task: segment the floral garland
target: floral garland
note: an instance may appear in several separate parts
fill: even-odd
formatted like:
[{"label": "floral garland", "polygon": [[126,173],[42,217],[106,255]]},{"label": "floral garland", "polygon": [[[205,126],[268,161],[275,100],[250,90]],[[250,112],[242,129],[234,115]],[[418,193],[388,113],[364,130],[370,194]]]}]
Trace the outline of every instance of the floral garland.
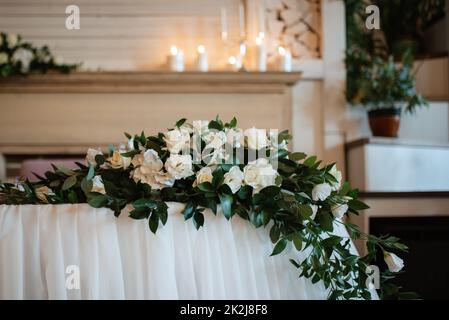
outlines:
[{"label": "floral garland", "polygon": [[[35,182],[25,181],[0,184],[0,196],[5,204],[35,204],[88,203],[94,208],[106,207],[112,209],[118,217],[127,204],[132,204],[133,209],[128,215],[134,219],[147,219],[150,229],[154,234],[167,220],[167,201],[174,201],[186,204],[182,212],[186,220],[192,219],[197,230],[204,225],[203,211],[209,207],[216,215],[219,204],[224,217],[231,219],[235,214],[248,221],[256,227],[270,227],[270,238],[274,245],[272,255],[280,254],[290,242],[297,250],[310,252],[304,261],[289,260],[300,272],[300,277],[310,278],[313,283],[321,281],[329,292],[329,299],[371,299],[370,288],[365,284],[374,271],[369,266],[376,261],[378,252],[383,254],[388,269],[381,273],[381,287],[378,291],[382,299],[398,293],[398,287],[387,282],[403,268],[403,261],[391,251],[406,251],[407,247],[394,237],[378,237],[360,232],[356,226],[342,219],[345,215],[354,214],[369,207],[357,199],[358,190],[349,188],[348,183],[342,183],[342,176],[335,164],[323,165],[315,156],[307,157],[304,153],[288,151],[287,144],[291,137],[286,130],[281,133],[252,128],[244,131],[236,127],[236,118],[225,124],[218,118],[212,121],[197,121],[190,125],[183,119],[178,121],[175,128],[155,136],[125,134],[129,140],[127,145],[122,145],[118,148],[110,147],[107,155],[98,149],[88,149],[86,164],[78,163],[79,169],[73,170],[54,166],[54,171],[47,171],[44,177],[36,175],[39,181]],[[345,225],[353,239],[366,239],[368,254],[362,257],[351,253],[351,240],[333,234],[333,226],[338,223]]]},{"label": "floral garland", "polygon": [[0,77],[5,77],[13,75],[24,75],[34,73],[45,73],[48,71],[52,70],[63,73],[68,73],[78,68],[79,64],[64,64],[60,58],[53,56],[47,46],[39,47],[35,47],[31,44],[27,42],[23,42],[21,36],[14,34],[0,32]]}]

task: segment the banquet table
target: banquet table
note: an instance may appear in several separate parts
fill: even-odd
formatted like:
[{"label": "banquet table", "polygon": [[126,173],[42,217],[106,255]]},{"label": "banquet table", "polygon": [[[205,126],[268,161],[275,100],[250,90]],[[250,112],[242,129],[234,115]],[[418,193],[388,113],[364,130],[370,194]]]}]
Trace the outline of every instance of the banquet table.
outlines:
[{"label": "banquet table", "polygon": [[[160,226],[156,234],[149,231],[147,220],[134,220],[128,217],[129,207],[117,218],[106,208],[95,209],[86,204],[65,205],[0,205],[0,299],[326,299],[328,294],[321,282],[314,284],[308,279],[298,278],[299,271],[289,262],[289,258],[305,257],[307,252],[299,253],[290,247],[278,256],[270,257],[273,247],[268,234],[268,228],[255,228],[246,221],[235,215],[229,223],[220,212],[215,216],[210,210],[205,210],[205,225],[197,231],[191,221],[185,221],[181,212],[184,206],[180,203],[169,203],[168,220],[165,226]],[[66,285],[74,265],[79,272],[79,288]],[[341,224],[335,224],[335,234],[349,236]]]}]

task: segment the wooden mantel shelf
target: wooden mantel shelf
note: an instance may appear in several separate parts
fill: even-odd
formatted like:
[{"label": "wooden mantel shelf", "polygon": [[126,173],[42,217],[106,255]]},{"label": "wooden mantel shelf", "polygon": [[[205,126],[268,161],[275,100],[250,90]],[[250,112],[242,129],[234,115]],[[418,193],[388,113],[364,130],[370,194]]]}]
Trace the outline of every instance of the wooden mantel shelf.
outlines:
[{"label": "wooden mantel shelf", "polygon": [[301,72],[184,72],[180,73],[174,72],[79,72],[68,75],[58,74],[35,75],[24,77],[13,77],[6,79],[0,79],[0,93],[122,93],[272,93],[285,93],[288,87],[293,85],[301,78]]}]

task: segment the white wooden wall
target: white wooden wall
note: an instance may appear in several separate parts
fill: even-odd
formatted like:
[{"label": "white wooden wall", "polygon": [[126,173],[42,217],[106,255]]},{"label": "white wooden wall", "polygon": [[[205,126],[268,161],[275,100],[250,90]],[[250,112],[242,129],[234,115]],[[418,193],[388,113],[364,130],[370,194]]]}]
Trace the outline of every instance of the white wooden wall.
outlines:
[{"label": "white wooden wall", "polygon": [[[224,63],[224,52],[220,37],[220,6],[226,6],[228,13],[230,34],[238,33],[238,0],[65,0],[0,0],[0,30],[22,34],[25,39],[41,45],[48,44],[55,54],[63,57],[68,62],[84,61],[84,67],[91,69],[127,70],[158,69],[164,66],[170,45],[176,45],[184,50],[186,63],[193,63],[196,52],[198,44],[204,44],[209,53],[212,68],[221,68]],[[81,25],[80,30],[66,30],[65,21],[68,15],[65,13],[66,5],[76,4],[80,7]]]}]

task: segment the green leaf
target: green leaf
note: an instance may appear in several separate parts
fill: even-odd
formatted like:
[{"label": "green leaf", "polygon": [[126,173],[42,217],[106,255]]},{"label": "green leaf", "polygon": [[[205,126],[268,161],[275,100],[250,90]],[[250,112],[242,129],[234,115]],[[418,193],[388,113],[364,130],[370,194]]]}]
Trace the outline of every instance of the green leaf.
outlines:
[{"label": "green leaf", "polygon": [[351,209],[356,210],[362,210],[369,209],[370,207],[364,203],[358,200],[355,199],[348,201],[348,205]]},{"label": "green leaf", "polygon": [[152,209],[152,208],[156,208],[157,204],[155,200],[145,198],[141,198],[133,202],[133,206],[136,208],[140,208],[144,207]]},{"label": "green leaf", "polygon": [[197,230],[201,227],[203,226],[204,222],[204,215],[200,212],[196,211],[193,216],[194,225]]},{"label": "green leaf", "polygon": [[209,122],[208,127],[210,129],[214,129],[219,131],[223,130],[223,126],[218,121],[214,120]]},{"label": "green leaf", "polygon": [[229,128],[235,128],[237,125],[237,121],[236,117],[233,117],[229,124]]},{"label": "green leaf", "polygon": [[175,125],[176,125],[177,128],[179,128],[186,122],[186,118],[181,118],[183,119],[178,120]]},{"label": "green leaf", "polygon": [[280,230],[276,225],[272,225],[274,226],[270,229],[270,238],[272,243],[276,243],[279,239],[280,235]]},{"label": "green leaf", "polygon": [[229,220],[232,216],[232,208],[233,198],[231,195],[225,194],[220,194],[219,197],[220,198],[220,202],[223,213],[227,220]]},{"label": "green leaf", "polygon": [[302,205],[298,205],[299,214],[303,220],[308,220],[306,219],[310,218],[313,213],[313,212],[312,208],[308,205],[305,205],[301,204]]},{"label": "green leaf", "polygon": [[74,174],[75,173],[74,171],[67,168],[63,166],[58,166],[58,171],[64,174],[65,175],[70,176]]},{"label": "green leaf", "polygon": [[145,219],[147,219],[149,215],[150,211],[148,209],[144,208],[137,208],[129,212],[129,217],[136,220]]},{"label": "green leaf", "polygon": [[214,192],[215,190],[211,183],[209,182],[205,182],[198,184],[197,188],[204,192]]},{"label": "green leaf", "polygon": [[306,166],[311,167],[312,167],[315,163],[317,159],[317,157],[316,156],[312,156],[308,158],[302,163]]},{"label": "green leaf", "polygon": [[330,212],[326,211],[322,210],[324,211],[319,212],[317,215],[316,222],[317,220],[319,224],[323,229],[325,231],[332,232],[333,230],[333,217]]},{"label": "green leaf", "polygon": [[184,214],[184,219],[186,220],[190,219],[193,215],[194,212],[196,208],[196,204],[195,204],[192,202],[188,202],[182,212],[183,216]]},{"label": "green leaf", "polygon": [[339,192],[339,195],[342,196],[346,196],[349,191],[349,183],[347,182],[345,182]]},{"label": "green leaf", "polygon": [[299,234],[295,233],[294,235],[293,233],[292,240],[295,247],[298,251],[301,251],[302,247],[302,239]]},{"label": "green leaf", "polygon": [[153,211],[150,217],[149,222],[149,227],[152,233],[153,232],[155,234],[158,228],[159,224],[159,216],[157,212],[155,211]]},{"label": "green leaf", "polygon": [[73,204],[78,203],[78,197],[75,191],[71,190],[70,191],[68,194],[68,198],[69,202]]},{"label": "green leaf", "polygon": [[75,175],[71,175],[73,176],[69,176],[64,182],[62,186],[62,190],[67,190],[74,186],[77,182],[77,176]]},{"label": "green leaf", "polygon": [[280,240],[279,240],[275,246],[271,255],[269,256],[274,256],[279,254],[285,249],[287,244],[287,240],[285,238]]},{"label": "green leaf", "polygon": [[93,182],[92,180],[88,180],[87,177],[84,177],[81,181],[80,188],[81,186],[82,191],[87,195],[91,192],[93,186]]},{"label": "green leaf", "polygon": [[105,195],[97,193],[91,193],[89,197],[88,198],[88,204],[95,208],[100,208],[105,206],[107,202],[107,198]]},{"label": "green leaf", "polygon": [[290,153],[288,157],[290,160],[295,161],[299,161],[304,159],[308,156],[304,153],[300,152],[293,152],[295,153]]},{"label": "green leaf", "polygon": [[168,207],[166,203],[164,202],[159,202],[157,206],[157,210],[159,215],[160,220],[164,226],[166,224],[168,217]]}]

